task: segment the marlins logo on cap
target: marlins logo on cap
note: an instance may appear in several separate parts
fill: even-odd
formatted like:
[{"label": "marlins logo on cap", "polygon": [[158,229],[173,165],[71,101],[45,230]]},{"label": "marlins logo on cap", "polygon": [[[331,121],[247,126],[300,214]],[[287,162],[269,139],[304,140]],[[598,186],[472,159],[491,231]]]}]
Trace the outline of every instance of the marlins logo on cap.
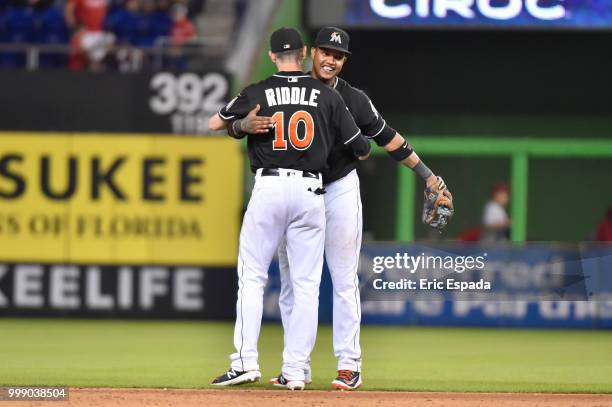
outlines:
[{"label": "marlins logo on cap", "polygon": [[349,50],[349,44],[350,38],[348,34],[343,30],[337,27],[323,27],[318,33],[314,42],[314,46],[318,48],[326,48],[336,50],[342,52],[346,54],[352,54]]},{"label": "marlins logo on cap", "polygon": [[331,34],[330,41],[333,42],[337,42],[338,44],[342,44],[341,36],[340,36],[338,32],[334,32]]}]

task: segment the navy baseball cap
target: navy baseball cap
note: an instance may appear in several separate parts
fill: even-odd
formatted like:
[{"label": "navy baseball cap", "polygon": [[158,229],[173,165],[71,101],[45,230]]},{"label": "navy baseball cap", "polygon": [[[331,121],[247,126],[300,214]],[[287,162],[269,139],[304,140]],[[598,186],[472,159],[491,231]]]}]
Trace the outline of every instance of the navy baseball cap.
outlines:
[{"label": "navy baseball cap", "polygon": [[271,52],[275,53],[299,49],[303,48],[304,46],[301,35],[296,29],[283,27],[273,32],[270,38],[270,48]]},{"label": "navy baseball cap", "polygon": [[335,27],[323,27],[318,33],[314,42],[314,46],[318,48],[326,48],[336,50],[350,55],[349,46],[350,37],[345,31],[339,28]]}]

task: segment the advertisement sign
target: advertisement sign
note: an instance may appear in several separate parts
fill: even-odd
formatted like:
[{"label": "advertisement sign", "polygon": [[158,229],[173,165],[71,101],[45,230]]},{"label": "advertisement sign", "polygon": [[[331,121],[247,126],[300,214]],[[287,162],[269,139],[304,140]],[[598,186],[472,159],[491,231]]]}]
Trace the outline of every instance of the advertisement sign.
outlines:
[{"label": "advertisement sign", "polygon": [[186,265],[231,266],[236,262],[239,225],[242,206],[242,155],[240,143],[226,137],[191,137],[83,134],[36,134],[2,133],[0,137],[0,260],[11,262]]},{"label": "advertisement sign", "polygon": [[167,72],[122,74],[118,73],[99,73],[63,71],[6,71],[0,73],[0,103],[3,107],[2,129],[24,131],[86,131],[204,135],[208,133],[208,119],[218,111],[229,99],[229,76],[223,72],[187,72],[177,73]]},{"label": "advertisement sign", "polygon": [[[582,245],[560,247],[552,244],[495,247],[475,245],[399,245],[390,243],[370,244],[362,246],[359,270],[359,282],[361,298],[361,320],[363,324],[535,327],[550,328],[612,328],[612,249],[608,246]],[[278,302],[281,285],[277,261],[271,267],[263,315],[269,320],[280,321]],[[332,322],[332,282],[326,265],[323,272],[320,294],[320,322]]]},{"label": "advertisement sign", "polygon": [[157,318],[230,319],[235,316],[236,286],[237,277],[234,268],[173,267],[136,265],[132,266],[69,265],[57,264],[20,264],[0,263],[0,316],[67,316],[123,318]]},{"label": "advertisement sign", "polygon": [[338,25],[346,27],[395,28],[433,27],[480,28],[489,28],[502,27],[536,29],[612,29],[612,3],[606,0],[365,0],[343,0],[334,5],[330,11],[328,6],[321,12],[321,1],[309,1],[309,14],[311,24],[316,26],[329,25]]},{"label": "advertisement sign", "polygon": [[149,88],[150,93],[149,100],[150,111],[158,117],[164,117],[170,127],[172,132],[178,134],[204,134],[209,131],[208,126],[208,119],[216,113],[226,104],[229,88],[229,82],[228,77],[220,73],[208,73],[201,75],[194,73],[182,73],[178,74],[167,72],[159,72],[150,77]]}]

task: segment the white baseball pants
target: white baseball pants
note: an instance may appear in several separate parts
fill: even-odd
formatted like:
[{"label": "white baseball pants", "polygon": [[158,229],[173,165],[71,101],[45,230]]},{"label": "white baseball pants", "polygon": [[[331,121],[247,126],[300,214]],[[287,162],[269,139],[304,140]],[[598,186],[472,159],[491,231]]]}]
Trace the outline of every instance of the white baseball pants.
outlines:
[{"label": "white baseball pants", "polygon": [[286,276],[293,289],[293,304],[291,316],[284,321],[285,339],[282,374],[289,380],[304,380],[304,370],[307,366],[315,341],[318,321],[319,286],[322,272],[325,232],[325,209],[323,196],[310,191],[322,187],[321,179],[303,177],[301,171],[279,169],[281,176],[261,176],[261,169],[256,175],[254,188],[244,217],[240,235],[238,266],[238,283],[237,314],[234,335],[235,352],[230,356],[232,369],[243,371],[259,369],[257,345],[261,324],[264,288],[267,282],[269,266],[281,240],[285,235],[287,259],[291,272]]},{"label": "white baseball pants", "polygon": [[[325,254],[333,285],[333,345],[335,355],[338,359],[338,370],[346,370],[361,371],[360,324],[361,312],[358,273],[357,275],[362,236],[362,209],[358,174],[355,169],[346,176],[327,185],[325,197],[326,221],[325,244]],[[285,245],[281,242],[279,249],[279,264],[281,280],[281,288],[279,304],[283,326],[287,326],[295,310],[295,288],[290,277],[293,271]],[[289,340],[285,334],[285,341]]]}]

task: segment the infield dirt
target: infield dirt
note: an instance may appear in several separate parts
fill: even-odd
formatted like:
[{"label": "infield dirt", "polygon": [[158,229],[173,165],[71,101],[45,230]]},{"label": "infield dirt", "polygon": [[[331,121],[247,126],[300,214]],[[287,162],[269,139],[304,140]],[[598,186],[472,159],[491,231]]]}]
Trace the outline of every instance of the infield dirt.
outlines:
[{"label": "infield dirt", "polygon": [[[280,390],[198,390],[128,389],[99,389],[81,388],[70,390],[70,400],[66,402],[54,402],[52,406],[94,406],[98,407],[175,406],[185,407],[196,406],[245,406],[257,405],[261,407],[268,406],[332,406],[336,407],[353,406],[370,406],[383,407],[387,406],[436,407],[554,407],[612,407],[612,395],[558,394],[464,393],[389,392],[367,391],[346,392],[316,391],[292,392]],[[29,403],[19,402],[20,406],[49,406],[48,402],[33,402]]]}]

